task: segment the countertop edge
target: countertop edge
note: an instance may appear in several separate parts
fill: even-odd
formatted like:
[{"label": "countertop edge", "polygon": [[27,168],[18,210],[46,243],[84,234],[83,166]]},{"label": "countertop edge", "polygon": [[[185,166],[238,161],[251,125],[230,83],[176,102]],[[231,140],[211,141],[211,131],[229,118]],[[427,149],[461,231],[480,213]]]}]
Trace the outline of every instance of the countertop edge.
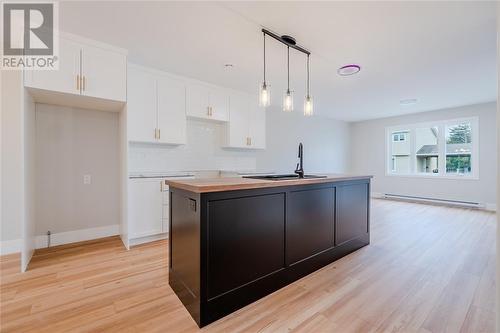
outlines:
[{"label": "countertop edge", "polygon": [[[264,188],[278,187],[300,185],[306,185],[347,181],[369,179],[373,178],[373,175],[361,175],[359,176],[341,176],[326,178],[283,180],[277,181],[257,180],[253,179],[251,183],[223,184],[223,181],[219,184],[196,185],[176,180],[166,180],[165,183],[172,187],[196,193],[206,193],[230,191],[255,189]],[[232,178],[226,178],[227,180]]]}]

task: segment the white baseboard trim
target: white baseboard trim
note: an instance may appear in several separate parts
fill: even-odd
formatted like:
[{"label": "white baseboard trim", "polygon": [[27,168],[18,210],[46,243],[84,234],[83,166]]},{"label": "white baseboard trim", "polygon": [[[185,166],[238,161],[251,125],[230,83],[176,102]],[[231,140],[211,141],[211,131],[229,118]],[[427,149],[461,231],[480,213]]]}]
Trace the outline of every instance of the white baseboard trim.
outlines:
[{"label": "white baseboard trim", "polygon": [[497,210],[497,205],[492,203],[486,203],[484,209],[489,211],[496,212]]},{"label": "white baseboard trim", "polygon": [[129,240],[129,244],[131,248],[132,247],[138,245],[163,239],[168,239],[168,233],[164,233],[160,234],[154,235],[149,236],[132,239]]},{"label": "white baseboard trim", "polygon": [[495,212],[498,209],[496,204],[487,203],[483,204],[479,203],[480,204],[475,205],[457,202],[451,201],[453,200],[448,201],[444,199],[421,198],[415,197],[411,197],[388,195],[384,193],[376,192],[371,192],[371,197],[374,198],[383,198],[383,199],[400,201],[415,202],[428,203],[437,205],[452,206],[461,207],[474,208],[482,210],[491,211]]},{"label": "white baseboard trim", "polygon": [[23,240],[21,239],[16,239],[12,240],[0,241],[0,255],[5,255],[15,253],[20,253],[21,251]]},{"label": "white baseboard trim", "polygon": [[[51,234],[51,239],[50,246],[62,245],[77,242],[91,240],[101,238],[118,235],[120,234],[120,226],[118,224],[101,227],[91,228]],[[36,249],[47,247],[47,235],[42,235],[40,236],[36,236]]]}]

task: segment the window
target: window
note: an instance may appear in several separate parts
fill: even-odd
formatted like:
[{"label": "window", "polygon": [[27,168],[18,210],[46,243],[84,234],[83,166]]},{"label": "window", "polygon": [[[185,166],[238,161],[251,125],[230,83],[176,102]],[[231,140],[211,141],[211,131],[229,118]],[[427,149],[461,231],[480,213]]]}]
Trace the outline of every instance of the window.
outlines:
[{"label": "window", "polygon": [[408,133],[402,132],[398,133],[393,133],[393,140],[394,142],[405,141],[406,139],[406,134]]},{"label": "window", "polygon": [[471,173],[472,169],[471,161],[472,139],[472,131],[470,122],[465,122],[452,125],[446,127],[446,173],[449,174],[466,175]]},{"label": "window", "polygon": [[399,131],[392,133],[391,156],[391,172],[396,173],[405,174],[410,172],[410,143],[407,139],[408,131]]},{"label": "window", "polygon": [[393,127],[386,129],[387,137],[387,173],[397,175],[420,175],[434,177],[461,177],[478,178],[478,118],[473,118],[456,120],[440,121]]},{"label": "window", "polygon": [[416,172],[419,173],[430,174],[428,173],[439,174],[439,147],[438,142],[439,134],[439,130],[437,126],[430,127],[416,128],[415,131],[415,141],[416,147],[415,151],[416,157]]}]

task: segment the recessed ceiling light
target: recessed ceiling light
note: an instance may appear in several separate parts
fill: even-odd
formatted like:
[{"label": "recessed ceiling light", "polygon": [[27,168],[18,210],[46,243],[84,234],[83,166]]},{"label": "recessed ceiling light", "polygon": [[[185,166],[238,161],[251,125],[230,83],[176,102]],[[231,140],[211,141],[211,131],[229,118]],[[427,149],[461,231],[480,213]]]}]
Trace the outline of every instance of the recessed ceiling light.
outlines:
[{"label": "recessed ceiling light", "polygon": [[355,64],[347,64],[349,65],[345,65],[339,68],[337,71],[340,76],[348,76],[356,74],[360,72],[361,68],[359,65]]},{"label": "recessed ceiling light", "polygon": [[407,106],[412,105],[417,103],[419,101],[415,98],[412,98],[408,99],[404,99],[400,100],[400,105],[405,106]]}]

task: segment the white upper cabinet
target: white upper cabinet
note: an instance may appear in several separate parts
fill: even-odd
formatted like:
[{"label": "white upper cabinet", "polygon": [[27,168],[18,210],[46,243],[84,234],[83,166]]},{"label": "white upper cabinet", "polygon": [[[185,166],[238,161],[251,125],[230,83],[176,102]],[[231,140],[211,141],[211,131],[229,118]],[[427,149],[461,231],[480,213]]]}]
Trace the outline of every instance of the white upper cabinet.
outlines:
[{"label": "white upper cabinet", "polygon": [[187,116],[204,119],[226,122],[229,118],[229,95],[225,89],[206,86],[201,84],[191,83],[187,87],[187,97],[186,95],[187,106],[186,110]]},{"label": "white upper cabinet", "polygon": [[118,53],[97,47],[87,46],[82,47],[81,67],[82,77],[82,95],[119,101],[126,101],[126,57]]},{"label": "white upper cabinet", "polygon": [[250,95],[242,93],[232,93],[230,99],[230,117],[229,122],[226,126],[226,147],[235,148],[258,149],[264,149],[266,140],[265,127],[265,110],[257,105],[256,98]]},{"label": "white upper cabinet", "polygon": [[183,83],[168,77],[159,77],[157,81],[158,107],[158,127],[159,131],[158,136],[159,143],[186,144],[186,89]]},{"label": "white upper cabinet", "polygon": [[[94,42],[97,46],[92,45],[93,41],[74,36],[70,37],[65,34],[60,37],[58,70],[25,71],[25,87],[34,88],[49,92],[61,93],[73,95],[94,97],[100,99],[118,102],[126,102],[126,54],[121,50],[98,42]],[[64,97],[65,104],[70,104],[68,97]],[[54,99],[54,103],[59,104],[57,95]],[[45,99],[40,102],[47,102]]]},{"label": "white upper cabinet", "polygon": [[214,88],[209,90],[209,100],[210,112],[209,119],[212,119],[220,121],[229,121],[229,94],[225,90],[221,89]]},{"label": "white upper cabinet", "polygon": [[226,144],[228,147],[239,148],[249,148],[249,99],[247,95],[233,93],[230,98],[230,120],[226,127],[227,132],[226,137],[227,141]]},{"label": "white upper cabinet", "polygon": [[266,149],[266,113],[265,108],[259,107],[259,105],[255,102],[256,98],[252,98],[251,102],[253,102],[249,110],[249,130],[250,144],[251,148],[260,149]]},{"label": "white upper cabinet", "polygon": [[33,70],[28,70],[24,72],[25,82],[25,86],[47,90],[73,94],[80,94],[80,61],[81,45],[68,39],[60,38],[59,49],[59,70],[41,70],[37,71]]},{"label": "white upper cabinet", "polygon": [[186,116],[185,85],[180,81],[172,78],[160,72],[133,65],[128,65],[128,99],[127,103],[128,123],[128,140],[135,142],[159,143],[172,144],[186,144]]},{"label": "white upper cabinet", "polygon": [[152,142],[156,141],[157,133],[157,105],[156,78],[153,74],[137,68],[133,66],[128,66],[128,79],[127,84],[128,88],[127,111],[127,116],[128,140],[138,142]]}]

